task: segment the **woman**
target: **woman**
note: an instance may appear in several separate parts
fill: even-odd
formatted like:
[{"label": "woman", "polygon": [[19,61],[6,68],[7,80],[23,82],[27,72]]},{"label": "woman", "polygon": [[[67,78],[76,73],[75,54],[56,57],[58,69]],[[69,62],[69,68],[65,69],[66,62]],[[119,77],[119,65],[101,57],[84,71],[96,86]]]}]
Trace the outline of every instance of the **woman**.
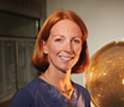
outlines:
[{"label": "woman", "polygon": [[59,11],[56,11],[52,14],[48,18],[44,23],[39,32],[39,34],[36,41],[34,52],[31,64],[33,66],[38,70],[42,72],[42,75],[32,81],[18,91],[14,96],[11,104],[10,107],[90,107],[90,96],[87,90],[81,86],[71,81],[70,76],[73,73],[80,73],[86,70],[89,62],[89,58],[86,39],[88,34],[87,29],[85,25],[81,19],[73,12],[69,11],[57,10]]}]

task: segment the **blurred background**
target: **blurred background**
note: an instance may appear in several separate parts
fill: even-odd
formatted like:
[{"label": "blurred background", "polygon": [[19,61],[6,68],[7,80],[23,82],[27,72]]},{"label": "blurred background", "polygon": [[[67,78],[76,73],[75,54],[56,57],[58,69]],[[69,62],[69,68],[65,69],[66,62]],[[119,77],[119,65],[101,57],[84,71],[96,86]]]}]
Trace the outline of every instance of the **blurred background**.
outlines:
[{"label": "blurred background", "polygon": [[[124,0],[0,0],[0,107],[8,107],[12,97],[17,90],[33,79],[37,77],[38,73],[35,69],[30,66],[30,62],[32,55],[33,50],[35,41],[40,27],[46,18],[53,12],[58,9],[70,10],[73,11],[78,14],[85,23],[88,29],[89,34],[88,39],[88,45],[89,49],[90,57],[102,46],[106,43],[115,39],[122,38],[124,37]],[[85,73],[80,74],[72,75],[72,80],[84,86],[84,77]]]}]

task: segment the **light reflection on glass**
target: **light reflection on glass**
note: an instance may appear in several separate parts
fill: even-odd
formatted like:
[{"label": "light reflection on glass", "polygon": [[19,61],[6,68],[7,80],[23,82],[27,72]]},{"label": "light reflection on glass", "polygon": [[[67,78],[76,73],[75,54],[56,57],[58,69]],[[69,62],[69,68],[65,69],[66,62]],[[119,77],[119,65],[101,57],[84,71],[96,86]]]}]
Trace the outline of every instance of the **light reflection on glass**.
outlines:
[{"label": "light reflection on glass", "polygon": [[124,78],[122,82],[124,85]]}]

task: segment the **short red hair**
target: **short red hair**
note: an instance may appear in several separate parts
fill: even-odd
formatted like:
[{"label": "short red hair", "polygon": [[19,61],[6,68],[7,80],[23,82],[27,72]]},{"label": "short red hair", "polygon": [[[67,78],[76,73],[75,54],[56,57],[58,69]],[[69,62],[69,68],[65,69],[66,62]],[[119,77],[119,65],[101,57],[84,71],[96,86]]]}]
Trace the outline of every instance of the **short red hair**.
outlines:
[{"label": "short red hair", "polygon": [[78,24],[82,31],[83,39],[82,50],[80,56],[80,57],[77,63],[72,69],[72,73],[80,73],[86,70],[88,66],[89,62],[89,56],[87,44],[86,38],[87,40],[88,33],[87,29],[84,23],[79,16],[74,13],[75,12],[69,11],[57,10],[48,17],[42,26],[39,32],[38,36],[36,40],[34,52],[31,63],[31,65],[35,67],[38,71],[45,72],[46,69],[48,68],[49,64],[47,57],[43,52],[42,48],[43,44],[43,41],[47,41],[47,40],[49,37],[51,28],[59,21],[65,19],[71,20],[72,21]]}]

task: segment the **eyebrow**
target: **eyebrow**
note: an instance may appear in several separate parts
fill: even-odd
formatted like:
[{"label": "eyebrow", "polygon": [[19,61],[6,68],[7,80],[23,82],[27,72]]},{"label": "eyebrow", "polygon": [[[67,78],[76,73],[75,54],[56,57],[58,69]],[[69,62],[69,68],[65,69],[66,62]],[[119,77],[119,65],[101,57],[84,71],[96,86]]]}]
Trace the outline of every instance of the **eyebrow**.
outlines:
[{"label": "eyebrow", "polygon": [[[66,37],[62,34],[53,34],[53,38],[54,37],[58,36],[64,38]],[[78,35],[78,37],[72,37],[75,38],[81,38],[79,39],[83,40],[83,36]]]},{"label": "eyebrow", "polygon": [[57,36],[65,38],[65,36],[61,34],[56,34],[52,36],[55,37]]}]

